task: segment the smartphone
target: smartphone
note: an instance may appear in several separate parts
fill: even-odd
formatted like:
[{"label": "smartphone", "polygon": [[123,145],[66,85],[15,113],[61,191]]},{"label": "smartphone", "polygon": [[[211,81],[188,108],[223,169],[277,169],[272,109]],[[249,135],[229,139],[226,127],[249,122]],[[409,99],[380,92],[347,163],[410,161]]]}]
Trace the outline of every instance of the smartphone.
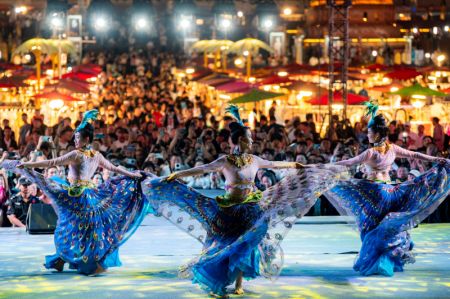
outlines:
[{"label": "smartphone", "polygon": [[136,151],[136,147],[133,143],[133,145],[128,145],[126,148],[127,151],[134,152]]},{"label": "smartphone", "polygon": [[102,139],[106,136],[102,133],[100,134],[96,134],[94,139]]},{"label": "smartphone", "polygon": [[163,137],[165,133],[164,132],[164,128],[160,128],[159,133],[161,137]]},{"label": "smartphone", "polygon": [[42,142],[51,142],[52,138],[51,136],[41,136],[42,140],[41,138]]},{"label": "smartphone", "polygon": [[136,165],[136,159],[131,158],[127,158],[126,160],[125,158],[125,162],[129,165]]}]

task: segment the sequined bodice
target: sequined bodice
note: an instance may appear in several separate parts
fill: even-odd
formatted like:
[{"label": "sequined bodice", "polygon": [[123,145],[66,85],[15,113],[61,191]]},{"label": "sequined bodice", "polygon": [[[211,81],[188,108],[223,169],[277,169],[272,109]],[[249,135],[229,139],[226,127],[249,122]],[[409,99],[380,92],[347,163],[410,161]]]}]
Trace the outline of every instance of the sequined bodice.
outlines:
[{"label": "sequined bodice", "polygon": [[68,166],[69,170],[68,177],[69,182],[82,181],[87,181],[91,179],[99,166],[114,172],[129,176],[133,176],[133,173],[115,166],[103,157],[102,153],[91,151],[74,150],[60,157],[54,159],[36,162],[32,162],[31,166],[36,167]]},{"label": "sequined bodice", "polygon": [[68,176],[69,181],[82,180],[90,180],[93,176],[99,166],[100,162],[100,156],[97,152],[92,158],[80,152],[77,155],[75,160],[69,165],[69,169]]},{"label": "sequined bodice", "polygon": [[337,162],[336,164],[346,166],[350,166],[358,164],[364,164],[367,178],[371,180],[378,180],[387,182],[390,181],[389,173],[396,158],[401,158],[414,159],[432,162],[438,158],[425,155],[417,152],[413,152],[402,148],[396,145],[390,145],[390,148],[384,154],[372,148],[351,159]]}]

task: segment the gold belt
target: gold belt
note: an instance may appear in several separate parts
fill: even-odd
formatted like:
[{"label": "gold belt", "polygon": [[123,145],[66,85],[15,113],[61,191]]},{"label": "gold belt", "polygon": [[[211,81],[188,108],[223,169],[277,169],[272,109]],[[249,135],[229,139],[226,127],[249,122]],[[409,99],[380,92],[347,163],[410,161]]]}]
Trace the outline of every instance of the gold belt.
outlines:
[{"label": "gold belt", "polygon": [[97,186],[91,181],[85,180],[76,180],[67,186],[63,186],[64,189],[68,191],[68,195],[73,197],[77,197],[81,196],[85,189],[93,189]]},{"label": "gold belt", "polygon": [[233,206],[239,204],[254,203],[259,202],[262,198],[262,192],[259,190],[254,191],[256,192],[252,192],[247,195],[242,201],[238,202],[234,201],[235,200],[230,197],[229,193],[225,194],[226,195],[216,197],[216,200],[220,207],[225,208]]}]

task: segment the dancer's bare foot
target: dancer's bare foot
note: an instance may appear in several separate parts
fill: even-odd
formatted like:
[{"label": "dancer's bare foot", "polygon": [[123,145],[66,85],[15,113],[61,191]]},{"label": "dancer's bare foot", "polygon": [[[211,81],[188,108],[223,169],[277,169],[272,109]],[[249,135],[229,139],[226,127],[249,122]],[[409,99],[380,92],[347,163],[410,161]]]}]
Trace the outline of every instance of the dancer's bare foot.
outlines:
[{"label": "dancer's bare foot", "polygon": [[243,274],[241,270],[238,275],[236,279],[235,287],[235,291],[234,293],[238,295],[243,295],[244,293],[244,291],[242,286],[243,278]]},{"label": "dancer's bare foot", "polygon": [[102,273],[106,272],[106,269],[104,268],[99,264],[97,264],[97,268],[95,272],[87,276],[96,276]]},{"label": "dancer's bare foot", "polygon": [[55,264],[53,268],[59,272],[62,272],[64,268],[65,263],[62,259],[58,259],[55,263]]},{"label": "dancer's bare foot", "polygon": [[211,297],[225,299],[227,299],[229,298],[229,295],[228,294],[224,294],[222,295],[216,294],[212,292],[209,294]]},{"label": "dancer's bare foot", "polygon": [[236,288],[234,293],[237,295],[243,295],[244,293],[244,289],[241,287],[237,288]]}]

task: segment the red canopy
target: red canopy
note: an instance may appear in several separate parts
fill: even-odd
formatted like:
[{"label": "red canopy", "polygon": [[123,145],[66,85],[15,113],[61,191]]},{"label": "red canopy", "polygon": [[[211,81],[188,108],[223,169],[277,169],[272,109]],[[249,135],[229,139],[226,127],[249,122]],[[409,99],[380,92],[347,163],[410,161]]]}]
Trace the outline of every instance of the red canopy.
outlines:
[{"label": "red canopy", "polygon": [[383,64],[382,64],[377,63],[373,64],[363,67],[363,69],[367,69],[371,71],[380,71],[387,70],[389,67]]},{"label": "red canopy", "polygon": [[375,86],[371,88],[368,88],[371,90],[381,92],[391,92],[392,90],[390,89],[395,88],[396,88],[400,89],[404,87],[404,86],[400,84],[396,84],[395,83],[391,84],[378,86]]},{"label": "red canopy", "polygon": [[65,101],[80,101],[80,100],[69,95],[64,94],[56,91],[50,91],[52,92],[48,92],[40,94],[34,96],[35,98],[54,99],[59,99]]},{"label": "red canopy", "polygon": [[[354,94],[349,93],[348,95],[347,102],[349,105],[359,105],[369,100],[367,97],[365,97]],[[311,99],[309,103],[313,105],[328,105],[328,94],[325,94],[325,95]],[[343,104],[343,100],[342,93],[340,92],[334,92],[333,95],[333,103],[339,104]]]},{"label": "red canopy", "polygon": [[403,69],[398,69],[386,74],[385,77],[393,79],[401,80],[405,80],[412,79],[423,74],[413,69],[409,68],[405,68]]},{"label": "red canopy", "polygon": [[77,72],[89,73],[90,74],[99,75],[102,71],[102,67],[98,65],[94,64],[83,64],[74,68],[74,71]]},{"label": "red canopy", "polygon": [[440,91],[444,93],[450,94],[450,88],[447,88],[442,90]]},{"label": "red canopy", "polygon": [[0,88],[16,88],[20,87],[29,86],[23,82],[23,78],[21,77],[17,77],[11,76],[13,77],[5,77],[0,79]]},{"label": "red canopy", "polygon": [[86,81],[87,80],[98,76],[95,74],[82,72],[80,71],[76,71],[78,72],[73,72],[67,73],[62,75],[62,78],[69,78]]},{"label": "red canopy", "polygon": [[242,92],[242,90],[247,90],[251,88],[254,88],[258,85],[256,85],[241,81],[234,81],[236,82],[232,82],[220,85],[215,88],[221,91],[230,93],[237,92]]},{"label": "red canopy", "polygon": [[262,81],[258,82],[259,85],[269,85],[280,84],[291,83],[294,81],[286,77],[281,77],[277,75],[272,75],[272,76],[264,78]]},{"label": "red canopy", "polygon": [[13,64],[8,62],[0,62],[0,69],[5,70],[14,70],[21,69],[24,68],[20,65]]},{"label": "red canopy", "polygon": [[67,92],[78,93],[82,93],[86,94],[90,92],[89,88],[80,84],[74,82],[76,82],[76,81],[64,79],[63,79],[57,83],[46,86],[47,87],[43,91],[48,90],[50,91],[56,89],[61,89],[69,91]]}]

